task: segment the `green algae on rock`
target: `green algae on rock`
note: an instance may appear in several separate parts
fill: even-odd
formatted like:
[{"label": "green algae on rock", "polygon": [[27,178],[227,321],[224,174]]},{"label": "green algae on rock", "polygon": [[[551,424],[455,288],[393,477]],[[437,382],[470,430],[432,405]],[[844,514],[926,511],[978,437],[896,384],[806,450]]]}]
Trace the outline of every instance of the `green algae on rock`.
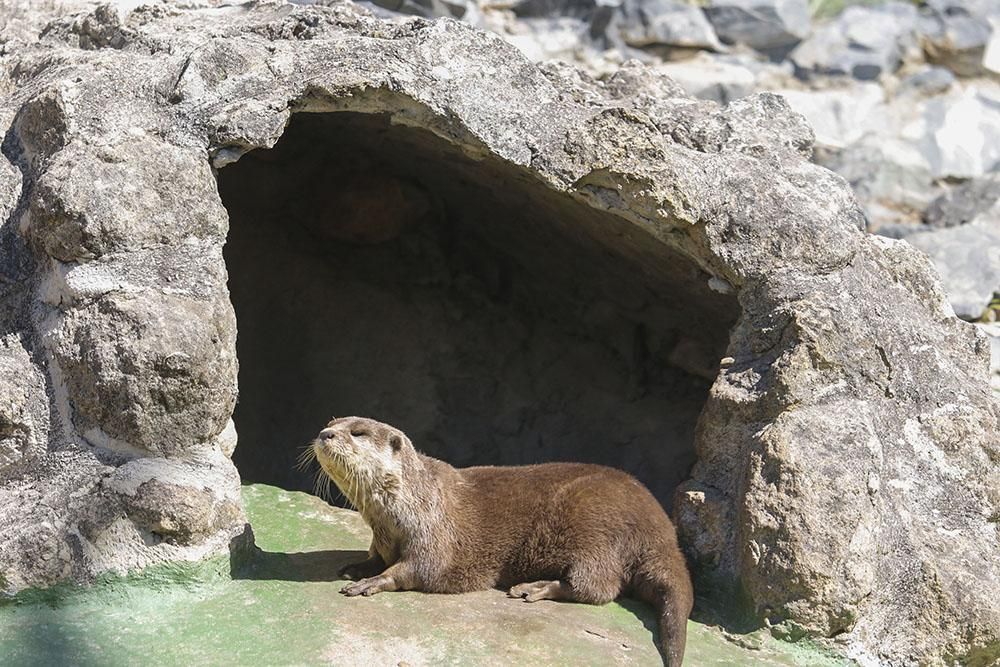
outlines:
[{"label": "green algae on rock", "polygon": [[[496,591],[457,595],[397,593],[349,600],[338,593],[337,567],[361,555],[370,535],[357,513],[333,507],[312,496],[261,485],[243,486],[243,496],[257,545],[246,561],[231,568],[227,560],[218,558],[178,567],[161,565],[121,578],[108,578],[91,587],[63,587],[57,597],[19,596],[16,602],[0,606],[0,656],[4,665],[74,664],[83,666],[140,664],[155,655],[159,665],[395,665],[404,660],[411,665],[659,665],[660,660],[654,644],[652,609],[628,600],[599,607],[579,604],[547,602],[527,604]],[[850,663],[827,656],[808,645],[791,645],[766,637],[755,637],[752,650],[726,638],[720,628],[689,623],[688,663],[700,666],[760,665],[764,667],[838,667]]]}]

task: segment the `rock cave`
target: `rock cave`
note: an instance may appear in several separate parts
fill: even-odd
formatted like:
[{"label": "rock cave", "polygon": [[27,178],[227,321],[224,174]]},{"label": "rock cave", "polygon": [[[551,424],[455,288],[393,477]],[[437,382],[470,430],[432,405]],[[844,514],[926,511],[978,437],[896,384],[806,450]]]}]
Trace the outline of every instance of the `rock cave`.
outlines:
[{"label": "rock cave", "polygon": [[219,191],[231,217],[225,253],[231,295],[239,327],[240,395],[234,418],[241,441],[233,457],[244,480],[310,491],[314,472],[295,469],[297,450],[333,415],[365,414],[401,426],[425,452],[460,466],[525,464],[555,460],[580,460],[621,467],[634,473],[669,506],[674,488],[687,477],[694,460],[694,427],[739,311],[735,298],[708,289],[708,276],[677,252],[655,257],[656,248],[614,218],[552,191],[494,160],[471,158],[425,130],[391,124],[386,114],[340,113],[296,114],[274,149],[254,151],[219,172]]}]

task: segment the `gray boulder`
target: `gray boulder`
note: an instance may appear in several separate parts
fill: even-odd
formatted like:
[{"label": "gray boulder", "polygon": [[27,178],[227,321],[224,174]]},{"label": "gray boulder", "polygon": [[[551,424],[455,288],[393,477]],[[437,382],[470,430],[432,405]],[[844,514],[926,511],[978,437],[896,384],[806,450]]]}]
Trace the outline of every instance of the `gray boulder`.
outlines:
[{"label": "gray boulder", "polygon": [[817,144],[824,147],[842,149],[870,135],[884,135],[884,129],[889,120],[889,110],[886,103],[886,94],[883,88],[875,83],[867,82],[857,84],[822,89],[780,88],[774,91],[784,97],[792,108],[807,119],[815,132]]},{"label": "gray boulder", "polygon": [[[1000,203],[995,202],[991,208],[978,214],[968,224],[912,234],[906,237],[908,242],[928,254],[940,274],[944,288],[957,315],[967,320],[977,320],[983,315],[995,292],[1000,291]],[[956,213],[954,208],[947,213]]]},{"label": "gray boulder", "polygon": [[519,17],[524,18],[577,18],[589,20],[605,6],[612,8],[617,7],[620,3],[619,1],[603,2],[599,0],[517,0],[509,5],[510,9]]},{"label": "gray boulder", "polygon": [[989,74],[985,61],[986,51],[994,37],[995,30],[990,20],[991,13],[1000,19],[1000,9],[987,3],[968,2],[964,0],[931,0],[928,4],[926,17],[921,21],[919,38],[922,47],[929,61],[946,67],[960,76],[971,77]]},{"label": "gray boulder", "polygon": [[843,148],[817,152],[816,159],[818,163],[836,172],[848,181],[866,212],[870,230],[886,236],[886,224],[900,224],[899,231],[905,233],[906,229],[921,229],[919,218],[914,212],[925,208],[938,191],[930,185],[931,177],[926,163],[915,147],[896,138],[870,135]]},{"label": "gray boulder", "polygon": [[419,16],[427,18],[444,17],[469,20],[477,14],[477,5],[473,2],[467,2],[463,0],[369,0],[374,6],[399,14]]},{"label": "gray boulder", "polygon": [[947,92],[956,83],[956,76],[949,70],[942,67],[928,67],[923,70],[910,75],[902,80],[897,91],[898,94],[915,94],[925,96],[932,96]]},{"label": "gray boulder", "polygon": [[719,54],[702,52],[689,59],[655,65],[658,71],[665,74],[682,86],[686,92],[696,97],[725,104],[760,90],[772,90],[785,86],[792,77],[792,69],[786,64],[777,64],[761,61],[745,54]]},{"label": "gray boulder", "polygon": [[984,70],[992,76],[1000,75],[1000,18],[992,18],[990,20],[993,30],[989,41],[984,50],[982,65]]},{"label": "gray boulder", "polygon": [[0,376],[5,379],[0,385],[0,475],[16,467],[24,461],[34,459],[45,452],[49,434],[49,415],[39,408],[44,405],[46,392],[45,379],[33,362],[17,336],[9,335],[0,340]]},{"label": "gray boulder", "polygon": [[710,0],[704,7],[704,11],[720,39],[729,44],[744,44],[761,52],[777,58],[784,55],[810,33],[810,18],[806,0]]},{"label": "gray boulder", "polygon": [[486,11],[483,15],[483,27],[499,34],[533,62],[558,61],[586,64],[590,69],[603,71],[607,67],[605,59],[595,44],[604,39],[602,32],[597,38],[591,38],[591,21],[573,17],[551,18],[517,18],[508,12]]},{"label": "gray boulder", "polygon": [[910,139],[927,159],[933,178],[968,179],[979,177],[1000,167],[1000,85],[980,79],[976,84],[930,99],[917,109],[919,116],[908,130]]},{"label": "gray boulder", "polygon": [[991,345],[991,385],[995,393],[1000,395],[1000,323],[994,322],[977,323],[977,327],[989,338]]},{"label": "gray boulder", "polygon": [[849,76],[862,80],[872,80],[893,72],[899,67],[905,54],[914,45],[918,16],[913,4],[898,2],[889,2],[874,7],[850,6],[831,22],[819,28],[796,48],[789,57],[804,76],[815,74]]},{"label": "gray boulder", "polygon": [[662,52],[668,49],[698,49],[720,51],[722,46],[704,13],[697,6],[673,0],[623,0],[610,27],[626,45],[637,48],[657,48]]},{"label": "gray boulder", "polygon": [[[641,474],[660,490],[677,486],[673,512],[704,591],[729,599],[740,590],[750,618],[784,636],[837,637],[863,661],[896,664],[988,663],[1000,639],[1000,562],[995,558],[1000,504],[1000,411],[988,385],[989,344],[974,327],[955,318],[927,257],[905,243],[864,234],[860,208],[843,178],[810,162],[815,134],[777,94],[749,95],[724,106],[688,97],[673,80],[632,62],[600,81],[564,64],[534,65],[502,39],[453,20],[381,20],[347,2],[316,8],[263,2],[202,10],[146,5],[123,17],[103,10],[51,22],[41,40],[0,56],[2,151],[0,158],[0,323],[5,406],[0,407],[0,571],[6,592],[228,551],[245,530],[234,457],[237,415],[250,403],[264,422],[308,399],[324,401],[334,382],[349,383],[338,405],[355,405],[363,387],[388,414],[407,403],[483,406],[467,423],[454,414],[411,427],[442,439],[457,428],[476,435],[452,444],[455,463],[487,455],[523,463],[556,451],[568,458],[598,455]],[[465,357],[423,329],[427,311],[381,325],[341,350],[332,341],[349,322],[342,303],[323,329],[312,325],[357,274],[324,281],[322,270],[374,252],[378,271],[354,303],[359,317],[375,317],[397,265],[394,247],[428,271],[398,287],[408,299],[423,289],[453,328],[485,311],[495,318],[463,340],[496,341]],[[231,285],[252,274],[268,289],[296,275],[312,279],[259,305],[259,326],[277,328],[292,309],[311,315],[271,349],[246,348],[253,327],[242,324],[238,349]],[[691,414],[668,434],[610,432],[599,450],[581,450],[586,432],[557,410],[586,398],[586,408],[637,429],[665,416]],[[373,182],[395,184],[394,201],[421,201],[450,226],[440,239],[420,219],[397,224]],[[532,354],[552,410],[544,415],[505,390]],[[526,323],[509,317],[509,302],[537,285],[509,278],[524,265],[541,267],[546,298]],[[530,336],[547,327],[565,327],[567,342],[585,330],[601,332],[597,356],[576,357],[554,342],[539,348]],[[303,441],[243,431],[240,448],[277,467]],[[385,223],[370,246],[333,244],[338,224],[358,222],[359,211]],[[358,370],[349,377],[292,375],[307,348]],[[485,261],[461,265],[463,245],[478,243]],[[390,352],[415,365],[377,375]],[[300,255],[283,256],[271,239],[300,241]],[[401,376],[412,380],[398,401],[383,398]],[[234,413],[239,348],[244,396]],[[264,386],[267,399],[251,404],[245,390]],[[504,375],[478,376],[485,357]],[[306,170],[347,159],[342,172]]]},{"label": "gray boulder", "polygon": [[[602,48],[616,47],[624,51],[635,49],[652,50],[665,57],[670,57],[676,51],[683,53],[704,49],[718,51],[724,49],[704,14],[698,7],[676,0],[520,0],[509,7],[530,29],[541,33],[538,40],[543,50],[552,50],[543,43],[547,40],[559,42],[565,26],[574,22],[585,24],[586,28],[577,30],[578,40]],[[503,32],[522,33],[525,25],[511,25]]]},{"label": "gray boulder", "polygon": [[993,173],[961,184],[932,201],[923,214],[923,222],[932,227],[951,227],[964,224],[989,211],[1000,199],[1000,174]]}]

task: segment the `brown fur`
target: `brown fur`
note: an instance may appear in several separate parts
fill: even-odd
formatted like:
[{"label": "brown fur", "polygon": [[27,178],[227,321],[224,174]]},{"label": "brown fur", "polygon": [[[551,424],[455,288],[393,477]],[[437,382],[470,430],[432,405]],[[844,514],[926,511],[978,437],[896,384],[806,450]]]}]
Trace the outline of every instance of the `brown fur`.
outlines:
[{"label": "brown fur", "polygon": [[559,599],[602,605],[624,594],[634,596],[655,606],[660,614],[660,647],[665,665],[680,666],[684,653],[687,620],[694,600],[691,581],[670,520],[656,500],[642,484],[623,471],[591,464],[557,463],[526,466],[457,468],[417,452],[403,432],[374,420],[352,417],[332,420],[311,448],[322,468],[360,512],[374,532],[368,560],[347,567],[342,574],[360,579],[341,590],[347,595],[372,595],[382,591],[413,590],[440,593],[456,593],[498,587],[526,600]]}]

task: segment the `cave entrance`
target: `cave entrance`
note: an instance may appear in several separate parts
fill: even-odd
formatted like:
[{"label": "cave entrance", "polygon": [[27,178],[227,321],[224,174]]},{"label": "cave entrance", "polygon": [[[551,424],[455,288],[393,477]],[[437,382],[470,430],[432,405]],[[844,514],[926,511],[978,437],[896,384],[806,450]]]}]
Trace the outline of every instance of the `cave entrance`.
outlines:
[{"label": "cave entrance", "polygon": [[475,160],[429,131],[392,124],[387,114],[297,113],[274,149],[254,151],[219,172],[219,189],[232,221],[225,252],[232,301],[237,315],[240,398],[234,417],[240,439],[234,458],[244,480],[303,490],[312,489],[312,472],[295,470],[297,451],[333,416],[362,415],[388,422],[406,431],[418,449],[458,466],[524,464],[557,460],[597,462],[627,469],[648,485],[664,504],[694,464],[694,428],[737,313],[736,299],[708,290],[706,274],[632,224],[554,191],[500,160]]}]

